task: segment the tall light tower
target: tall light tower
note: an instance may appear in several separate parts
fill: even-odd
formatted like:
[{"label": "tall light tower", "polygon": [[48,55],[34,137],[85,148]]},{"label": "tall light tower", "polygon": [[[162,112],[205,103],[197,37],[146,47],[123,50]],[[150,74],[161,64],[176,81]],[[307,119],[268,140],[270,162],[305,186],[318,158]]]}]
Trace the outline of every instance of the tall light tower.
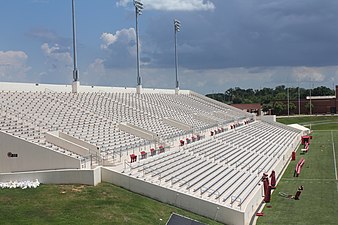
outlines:
[{"label": "tall light tower", "polygon": [[287,89],[287,105],[288,117],[290,114],[290,99],[289,86]]},{"label": "tall light tower", "polygon": [[310,106],[309,104],[310,115],[312,115],[312,98],[311,94],[312,88],[312,84],[311,82],[310,91]]},{"label": "tall light tower", "polygon": [[177,32],[181,31],[180,30],[180,27],[181,25],[179,20],[175,19],[174,20],[174,32],[175,48],[175,64],[176,80],[176,84],[175,93],[178,94],[179,90],[178,71],[178,62],[177,45]]},{"label": "tall light tower", "polygon": [[138,0],[134,0],[135,11],[136,17],[136,28],[135,26],[136,32],[136,39],[137,57],[137,85],[136,90],[137,94],[140,94],[141,92],[142,86],[140,74],[140,64],[139,47],[139,40],[138,23],[138,16],[142,14],[143,7],[143,3],[142,2]]},{"label": "tall light tower", "polygon": [[298,114],[300,115],[301,110],[300,97],[300,85],[298,81]]},{"label": "tall light tower", "polygon": [[79,80],[79,72],[77,68],[77,63],[76,46],[76,30],[75,13],[75,5],[74,0],[72,0],[72,22],[73,40],[73,62],[74,66],[73,73],[73,77],[72,92],[77,94],[80,83]]}]

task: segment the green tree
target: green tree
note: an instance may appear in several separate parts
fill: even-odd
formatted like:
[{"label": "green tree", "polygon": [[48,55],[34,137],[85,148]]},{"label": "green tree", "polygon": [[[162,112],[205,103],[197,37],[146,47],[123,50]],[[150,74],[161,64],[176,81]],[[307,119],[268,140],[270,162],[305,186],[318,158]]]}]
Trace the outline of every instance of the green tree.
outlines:
[{"label": "green tree", "polygon": [[333,89],[332,91],[331,89],[324,86],[319,86],[321,87],[317,87],[312,90],[312,95],[315,96],[330,96],[335,94]]},{"label": "green tree", "polygon": [[294,111],[296,108],[296,107],[295,103],[291,102],[289,104],[289,111],[292,113],[294,113]]},{"label": "green tree", "polygon": [[273,109],[275,114],[279,115],[286,109],[286,105],[282,102],[275,102],[274,107]]},{"label": "green tree", "polygon": [[263,104],[262,107],[262,111],[266,113],[273,109],[273,107],[272,103],[266,103],[268,104]]}]

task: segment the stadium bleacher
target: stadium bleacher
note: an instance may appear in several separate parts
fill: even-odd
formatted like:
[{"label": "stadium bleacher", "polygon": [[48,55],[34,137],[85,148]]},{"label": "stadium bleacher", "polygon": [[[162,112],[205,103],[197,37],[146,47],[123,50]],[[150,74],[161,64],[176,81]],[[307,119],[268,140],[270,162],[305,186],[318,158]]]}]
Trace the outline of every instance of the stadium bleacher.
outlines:
[{"label": "stadium bleacher", "polygon": [[[141,182],[140,186],[150,184],[156,186],[161,193],[162,188],[176,192],[187,195],[191,201],[202,200],[227,210],[245,213],[243,219],[237,219],[247,224],[247,215],[252,215],[260,200],[260,181],[262,172],[269,172],[273,169],[279,173],[288,161],[289,153],[296,148],[301,131],[281,124],[256,119],[253,115],[207,98],[191,91],[182,91],[178,94],[163,90],[148,90],[138,95],[131,89],[108,90],[108,88],[85,88],[78,93],[72,93],[65,88],[51,87],[34,90],[35,87],[18,89],[13,84],[13,90],[0,90],[0,134],[6,134],[29,143],[74,159],[70,168],[87,169],[90,161],[90,168],[105,166],[113,173],[125,178],[111,181],[121,186],[125,186],[121,180],[130,179]],[[59,169],[44,165],[40,160],[36,160],[34,170]],[[139,128],[137,132],[128,132],[121,128],[120,124],[133,128]],[[241,224],[224,218],[218,218],[219,221]],[[154,133],[157,138],[151,139],[144,138]],[[142,191],[143,194],[154,197],[151,192]],[[25,170],[19,163],[17,171]],[[180,140],[185,140],[185,144],[180,147]],[[182,207],[195,211],[182,203]],[[59,168],[68,168],[66,163]],[[210,217],[209,213],[206,209],[205,215]],[[4,172],[16,172],[9,169]],[[93,146],[98,151],[91,151]],[[57,136],[55,132],[65,135]],[[144,131],[145,135],[137,135]],[[129,161],[132,153],[133,160]]]}]

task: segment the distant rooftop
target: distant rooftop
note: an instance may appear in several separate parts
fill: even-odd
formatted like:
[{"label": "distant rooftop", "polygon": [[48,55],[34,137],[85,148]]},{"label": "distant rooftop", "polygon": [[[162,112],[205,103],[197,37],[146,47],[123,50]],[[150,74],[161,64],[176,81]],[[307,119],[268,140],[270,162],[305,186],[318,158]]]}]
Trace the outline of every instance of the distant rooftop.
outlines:
[{"label": "distant rooftop", "polygon": [[334,99],[337,97],[335,96],[307,96],[306,99],[316,100],[314,99],[318,100],[319,98],[320,100],[327,99]]}]

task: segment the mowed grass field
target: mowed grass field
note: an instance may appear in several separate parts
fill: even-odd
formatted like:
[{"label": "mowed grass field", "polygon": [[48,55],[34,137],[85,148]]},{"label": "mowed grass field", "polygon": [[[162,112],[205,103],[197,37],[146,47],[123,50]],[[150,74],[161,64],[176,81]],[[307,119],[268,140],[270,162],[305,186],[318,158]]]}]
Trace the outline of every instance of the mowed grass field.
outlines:
[{"label": "mowed grass field", "polygon": [[[309,152],[303,155],[299,149],[297,153],[296,161],[292,161],[285,172],[272,196],[271,204],[271,208],[265,207],[263,210],[265,216],[258,218],[257,225],[283,225],[288,224],[307,225],[311,224],[338,225],[338,183],[336,173],[338,166],[334,159],[335,156],[338,161],[338,116],[313,116],[315,117],[293,118],[283,118],[278,121],[288,124],[300,122],[302,124],[307,124],[312,123],[313,135],[310,146]],[[300,185],[305,186],[299,200],[295,200],[282,197],[277,193],[282,192],[294,195]],[[299,177],[293,177],[294,169],[300,157],[304,157],[305,163]]]},{"label": "mowed grass field", "polygon": [[290,124],[297,123],[305,126],[309,128],[311,127],[312,130],[338,130],[338,116],[328,116],[319,115],[317,116],[311,116],[297,117],[299,116],[292,117],[288,117],[278,118],[277,121],[286,124]]},{"label": "mowed grass field", "polygon": [[219,223],[183,210],[148,198],[128,191],[108,183],[102,183],[97,186],[71,185],[42,185],[36,189],[28,189],[24,190],[18,189],[0,189],[0,224],[32,224],[36,225],[55,224],[63,224],[67,225],[74,224],[103,225],[101,224],[156,225],[165,225],[172,212],[187,216],[210,225],[219,225]]}]

